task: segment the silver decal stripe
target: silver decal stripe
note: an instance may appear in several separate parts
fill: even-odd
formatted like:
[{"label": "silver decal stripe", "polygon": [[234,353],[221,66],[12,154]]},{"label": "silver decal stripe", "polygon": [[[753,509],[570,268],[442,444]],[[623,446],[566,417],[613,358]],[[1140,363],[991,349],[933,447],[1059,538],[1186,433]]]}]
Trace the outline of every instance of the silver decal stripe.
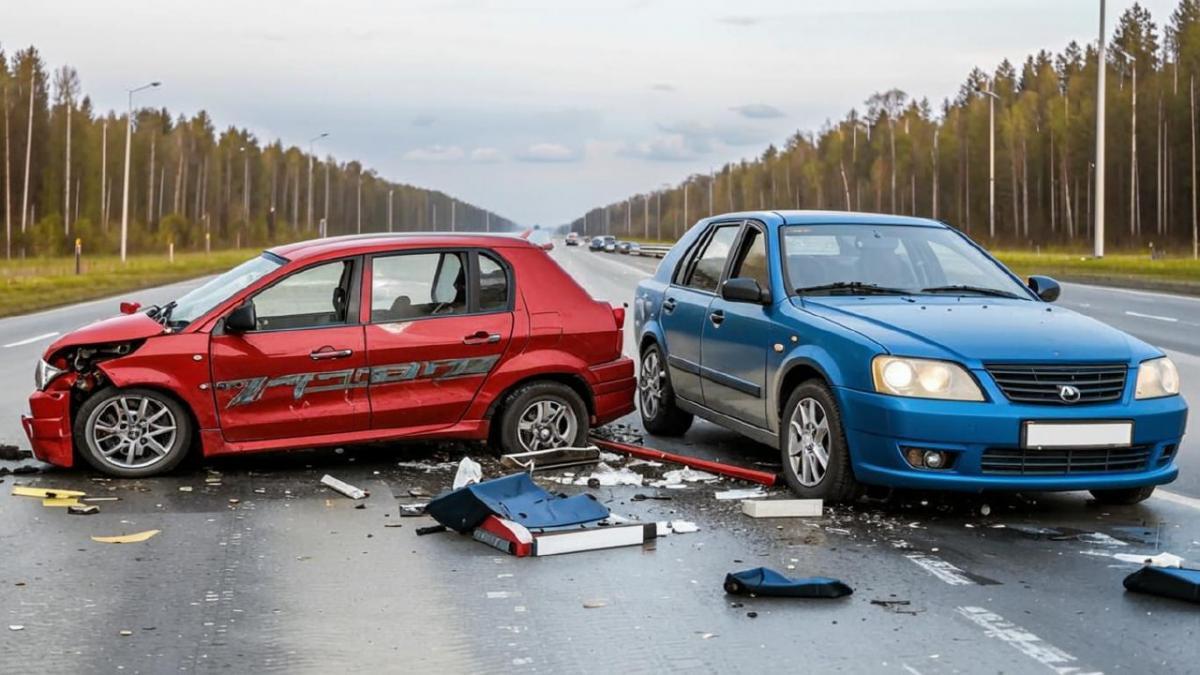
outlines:
[{"label": "silver decal stripe", "polygon": [[291,387],[294,400],[299,400],[309,393],[342,391],[423,379],[439,380],[487,374],[498,360],[498,355],[458,359],[448,359],[383,365],[367,368],[288,374],[269,378],[265,376],[217,382],[215,386],[217,391],[238,390],[225,407],[230,408],[255,402],[261,399],[267,390],[276,387]]}]

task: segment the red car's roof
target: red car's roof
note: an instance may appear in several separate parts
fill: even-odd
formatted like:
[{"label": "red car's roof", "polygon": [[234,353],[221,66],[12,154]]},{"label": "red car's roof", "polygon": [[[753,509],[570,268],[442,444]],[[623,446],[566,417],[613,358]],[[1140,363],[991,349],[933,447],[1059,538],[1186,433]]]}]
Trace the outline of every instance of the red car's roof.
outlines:
[{"label": "red car's roof", "polygon": [[290,260],[295,260],[326,255],[363,254],[415,248],[450,247],[516,248],[523,247],[537,249],[536,245],[510,234],[411,232],[407,233],[375,233],[324,238],[286,244],[269,249],[271,253]]}]

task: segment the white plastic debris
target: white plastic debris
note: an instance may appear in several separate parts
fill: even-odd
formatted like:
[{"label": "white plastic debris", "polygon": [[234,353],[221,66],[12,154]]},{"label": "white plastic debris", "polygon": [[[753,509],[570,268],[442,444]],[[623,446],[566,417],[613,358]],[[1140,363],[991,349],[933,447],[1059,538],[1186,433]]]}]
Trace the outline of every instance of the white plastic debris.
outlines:
[{"label": "white plastic debris", "polygon": [[459,464],[452,485],[453,489],[457,490],[467,485],[480,482],[482,478],[482,468],[480,464],[468,457],[464,457]]},{"label": "white plastic debris", "polygon": [[670,532],[676,534],[682,534],[698,532],[700,529],[698,525],[692,521],[678,520],[673,520],[665,523],[669,529]]},{"label": "white plastic debris", "polygon": [[767,496],[765,489],[760,486],[752,488],[734,489],[714,493],[714,497],[718,500],[726,501],[731,500],[741,500],[762,498]]},{"label": "white plastic debris", "polygon": [[623,461],[625,457],[616,453],[601,451],[599,454],[599,458],[601,462],[611,463],[615,463]]},{"label": "white plastic debris", "polygon": [[644,480],[643,476],[627,468],[616,469],[601,461],[589,475],[577,477],[572,482],[576,485],[588,485],[590,481],[598,481],[600,486],[607,487],[622,485],[637,486],[642,486]]},{"label": "white plastic debris", "polygon": [[803,517],[820,517],[823,513],[823,500],[815,499],[781,500],[775,499],[758,501],[748,500],[742,502],[742,511],[745,515],[755,518]]},{"label": "white plastic debris", "polygon": [[431,473],[435,471],[441,471],[454,469],[457,465],[455,462],[441,462],[435,463],[431,462],[411,461],[402,461],[397,463],[397,466],[401,468],[416,469],[421,470],[427,473]]},{"label": "white plastic debris", "polygon": [[1078,540],[1082,542],[1103,546],[1122,547],[1127,546],[1127,543],[1104,533],[1098,532],[1090,532],[1079,535]]},{"label": "white plastic debris", "polygon": [[1172,567],[1177,568],[1182,566],[1184,559],[1174,554],[1167,552],[1163,552],[1156,555],[1134,554],[1115,554],[1111,556],[1120,561],[1148,565],[1156,567]]},{"label": "white plastic debris", "polygon": [[714,474],[685,467],[686,468],[664,472],[662,480],[652,482],[649,486],[656,487],[668,487],[695,482],[705,482],[718,480],[720,477]]},{"label": "white plastic debris", "polygon": [[326,486],[353,500],[363,499],[368,496],[365,491],[331,476],[327,474],[319,481]]}]

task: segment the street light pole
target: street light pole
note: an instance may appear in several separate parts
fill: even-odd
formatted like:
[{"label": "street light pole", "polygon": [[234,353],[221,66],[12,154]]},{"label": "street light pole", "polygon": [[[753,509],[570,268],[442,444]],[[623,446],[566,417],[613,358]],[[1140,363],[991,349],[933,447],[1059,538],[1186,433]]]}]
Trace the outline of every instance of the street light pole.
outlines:
[{"label": "street light pole", "polygon": [[245,146],[241,146],[239,152],[243,155],[244,161],[243,213],[243,229],[248,229],[250,222],[250,180],[249,153],[247,153]]},{"label": "street light pole", "polygon": [[1130,61],[1132,73],[1131,90],[1131,134],[1130,138],[1131,152],[1130,177],[1130,204],[1129,208],[1130,216],[1129,226],[1131,235],[1135,235],[1138,231],[1137,186],[1138,171],[1136,137],[1137,121],[1137,60],[1134,56],[1123,49],[1114,45],[1113,49],[1122,55]]},{"label": "street light pole", "polygon": [[1094,256],[1101,259],[1104,255],[1104,230],[1105,146],[1105,101],[1106,89],[1105,85],[1106,63],[1105,34],[1105,0],[1100,0],[1100,9],[1097,63],[1097,91],[1095,170],[1095,207]]},{"label": "street light pole", "polygon": [[[307,198],[307,226],[310,230],[313,226],[313,186],[314,164],[315,159],[314,150],[314,145],[316,141],[326,138],[329,134],[328,132],[323,132],[309,140],[309,168]],[[325,236],[323,231],[320,236]]]},{"label": "street light pole", "polygon": [[998,97],[992,89],[992,83],[989,83],[989,90],[978,90],[989,98],[989,219],[989,236],[993,241],[996,235],[995,222],[995,128],[994,124],[995,102]]},{"label": "street light pole", "polygon": [[148,84],[128,90],[128,106],[123,189],[123,203],[121,233],[120,250],[122,263],[126,262],[127,254],[130,173],[133,102],[133,94],[146,89],[160,86],[161,82],[155,81]]}]

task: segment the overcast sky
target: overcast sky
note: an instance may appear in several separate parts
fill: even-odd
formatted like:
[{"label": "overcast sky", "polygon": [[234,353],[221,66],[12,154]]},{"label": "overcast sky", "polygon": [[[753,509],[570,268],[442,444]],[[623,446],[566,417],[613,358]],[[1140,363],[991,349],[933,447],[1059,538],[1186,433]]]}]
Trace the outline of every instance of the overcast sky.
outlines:
[{"label": "overcast sky", "polygon": [[[235,124],[298,146],[323,130],[331,134],[320,148],[344,159],[356,158],[390,178],[442,190],[527,224],[557,224],[578,216],[585,209],[759,153],[770,142],[780,143],[798,129],[812,130],[860,103],[873,91],[894,87],[935,102],[953,95],[973,65],[991,69],[1005,56],[1016,62],[1040,48],[1059,50],[1071,40],[1095,41],[1099,0],[611,0],[585,3],[566,0],[229,1],[1,0],[0,42],[7,51],[36,44],[51,68],[68,62],[79,70],[84,89],[101,108],[124,107],[124,89],[154,78],[164,81],[163,88],[143,94],[138,103],[168,106],[175,113],[207,109],[220,127]],[[1177,4],[1174,0],[1146,1],[1160,27]],[[1131,2],[1109,1],[1110,25]]]}]

